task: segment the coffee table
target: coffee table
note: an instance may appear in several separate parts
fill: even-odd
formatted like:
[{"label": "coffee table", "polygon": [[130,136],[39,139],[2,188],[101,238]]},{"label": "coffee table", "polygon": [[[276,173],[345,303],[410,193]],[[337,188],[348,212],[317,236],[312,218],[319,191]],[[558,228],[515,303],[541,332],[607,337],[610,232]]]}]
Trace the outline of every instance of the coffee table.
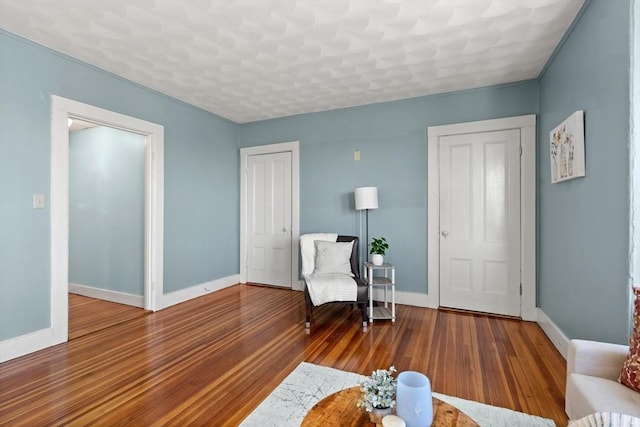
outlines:
[{"label": "coffee table", "polygon": [[[324,398],[313,407],[304,418],[301,427],[328,427],[332,426],[351,427],[357,427],[374,426],[375,424],[370,422],[369,414],[363,408],[359,408],[356,404],[361,395],[360,386],[356,386],[339,391]],[[433,404],[434,417],[432,427],[480,427],[476,422],[453,406],[433,397]]]}]

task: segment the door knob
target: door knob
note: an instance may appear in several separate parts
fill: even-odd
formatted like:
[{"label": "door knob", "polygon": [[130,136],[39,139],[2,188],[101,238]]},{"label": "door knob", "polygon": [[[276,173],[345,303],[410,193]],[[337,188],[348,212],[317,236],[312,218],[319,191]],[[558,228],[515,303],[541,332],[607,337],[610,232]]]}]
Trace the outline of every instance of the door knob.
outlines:
[{"label": "door knob", "polygon": [[442,231],[441,234],[444,238],[447,238],[449,234],[449,232],[447,231]]}]

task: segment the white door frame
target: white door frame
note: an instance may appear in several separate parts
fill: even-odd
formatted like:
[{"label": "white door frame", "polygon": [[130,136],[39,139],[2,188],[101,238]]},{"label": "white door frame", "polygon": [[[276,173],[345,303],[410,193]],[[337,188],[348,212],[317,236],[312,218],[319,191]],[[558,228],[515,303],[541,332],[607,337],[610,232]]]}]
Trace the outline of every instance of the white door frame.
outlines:
[{"label": "white door frame", "polygon": [[291,239],[291,271],[292,289],[297,290],[302,290],[299,279],[298,265],[299,263],[298,258],[299,254],[298,243],[300,230],[299,221],[299,140],[290,142],[271,144],[259,146],[242,148],[240,149],[241,161],[240,176],[241,186],[240,209],[240,230],[241,234],[240,245],[240,283],[247,283],[247,266],[248,248],[247,241],[248,237],[247,212],[247,164],[249,156],[256,155],[271,154],[285,152],[291,152],[292,156],[291,204],[292,208],[291,217],[292,226]]},{"label": "white door frame", "polygon": [[145,149],[145,200],[144,309],[155,310],[162,308],[161,299],[163,295],[163,186],[164,179],[163,162],[164,130],[163,126],[61,97],[52,95],[52,115],[51,124],[52,142],[51,165],[51,321],[53,345],[68,341],[68,279],[69,245],[69,133],[67,121],[71,117],[98,123],[115,128],[140,134],[146,136]]},{"label": "white door frame", "polygon": [[520,174],[521,196],[521,280],[522,284],[521,307],[522,320],[537,321],[536,298],[536,228],[536,115],[521,116],[449,125],[428,127],[427,134],[428,141],[427,160],[428,165],[427,190],[428,210],[427,214],[428,296],[429,306],[439,307],[439,295],[440,279],[439,262],[439,140],[442,136],[514,129],[519,129],[521,133],[521,169]]}]

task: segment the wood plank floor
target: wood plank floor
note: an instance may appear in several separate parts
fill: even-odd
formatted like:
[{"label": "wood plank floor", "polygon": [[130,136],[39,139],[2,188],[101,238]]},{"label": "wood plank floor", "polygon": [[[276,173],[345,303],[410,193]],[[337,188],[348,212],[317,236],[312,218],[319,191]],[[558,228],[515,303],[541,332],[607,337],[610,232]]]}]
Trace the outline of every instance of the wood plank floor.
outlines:
[{"label": "wood plank floor", "polygon": [[434,391],[551,418],[560,426],[568,424],[564,411],[565,361],[535,323],[398,305],[398,322],[376,322],[363,334],[358,310],[345,306],[321,307],[315,310],[311,333],[304,332],[304,298],[301,292],[247,285],[237,285],[194,300],[86,335],[64,344],[0,364],[0,425],[213,425],[236,426],[302,361],[365,374],[375,369],[393,364],[400,370],[416,370],[428,374]]},{"label": "wood plank floor", "polygon": [[144,316],[150,313],[141,308],[131,306],[69,293],[69,331],[68,329],[69,341],[121,323],[127,322],[138,317]]}]

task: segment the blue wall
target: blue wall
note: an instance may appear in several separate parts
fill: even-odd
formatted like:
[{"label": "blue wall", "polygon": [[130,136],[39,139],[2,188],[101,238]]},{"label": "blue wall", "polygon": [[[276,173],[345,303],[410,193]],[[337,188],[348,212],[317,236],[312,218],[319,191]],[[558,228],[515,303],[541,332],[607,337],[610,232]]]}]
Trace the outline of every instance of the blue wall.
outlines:
[{"label": "blue wall", "polygon": [[[165,132],[164,286],[165,293],[239,273],[239,156],[236,140],[238,125],[214,115],[22,39],[0,30],[0,341],[50,327],[50,169],[51,137],[50,133],[51,95],[54,94],[163,125]],[[32,196],[35,192],[46,194],[47,207],[39,210],[32,209]]]},{"label": "blue wall", "polygon": [[116,291],[139,296],[144,296],[144,259],[145,155],[145,136],[107,127],[96,127],[70,133],[69,141],[69,282],[101,289]]},{"label": "blue wall", "polygon": [[[357,233],[357,219],[351,195],[355,186],[379,186],[380,209],[370,213],[370,236],[386,236],[391,245],[387,258],[398,265],[398,290],[425,293],[426,285],[426,130],[428,126],[539,113],[538,200],[538,304],[569,338],[586,338],[625,343],[628,337],[628,319],[629,85],[630,0],[592,0],[540,80],[514,84],[238,125],[0,31],[0,340],[49,327],[50,255],[50,211],[31,208],[31,194],[50,192],[50,94],[55,94],[164,125],[165,129],[165,292],[170,292],[238,272],[239,234],[239,147],[297,140],[301,143],[301,232],[332,231],[347,234]],[[586,150],[586,177],[558,184],[550,184],[548,132],[577,109],[585,110]],[[362,161],[353,162],[353,150],[360,149]]]},{"label": "blue wall", "polygon": [[[537,81],[527,81],[522,83],[331,111],[244,124],[240,128],[238,142],[241,147],[300,140],[301,233],[326,231],[358,235],[357,214],[354,208],[353,189],[362,186],[378,186],[379,209],[369,211],[370,237],[385,236],[390,244],[386,259],[397,266],[397,288],[401,291],[427,293],[427,204],[426,200],[427,176],[427,148],[426,129],[430,126],[529,114],[537,112]],[[357,148],[361,153],[361,161],[353,161],[353,151]]]},{"label": "blue wall", "polygon": [[[593,0],[540,80],[539,160],[538,275],[539,279],[538,300],[540,307],[568,337],[624,343],[628,341],[628,312],[629,174],[629,98],[630,0]],[[549,132],[576,110],[585,110],[586,177],[557,184],[550,184]]]}]

